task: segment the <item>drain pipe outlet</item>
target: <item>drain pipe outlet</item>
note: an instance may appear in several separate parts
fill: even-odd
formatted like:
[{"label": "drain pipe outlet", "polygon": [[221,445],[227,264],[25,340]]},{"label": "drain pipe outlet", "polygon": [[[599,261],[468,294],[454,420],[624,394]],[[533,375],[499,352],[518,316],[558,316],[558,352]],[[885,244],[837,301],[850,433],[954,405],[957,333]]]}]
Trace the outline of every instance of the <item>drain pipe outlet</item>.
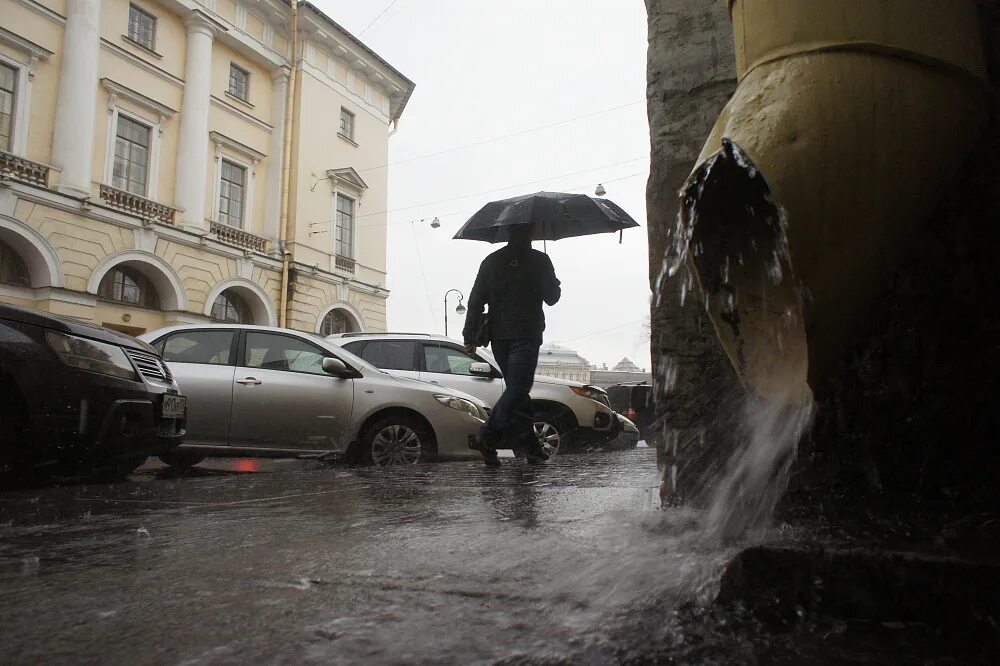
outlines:
[{"label": "drain pipe outlet", "polygon": [[812,386],[818,393],[838,362],[860,342],[872,307],[967,156],[985,124],[985,73],[975,3],[971,0],[886,0],[859,2],[855,0],[731,0],[730,11],[734,27],[739,85],[713,130],[682,192],[671,275],[685,265],[694,272],[720,340],[744,384],[757,395],[786,404],[807,400]]}]

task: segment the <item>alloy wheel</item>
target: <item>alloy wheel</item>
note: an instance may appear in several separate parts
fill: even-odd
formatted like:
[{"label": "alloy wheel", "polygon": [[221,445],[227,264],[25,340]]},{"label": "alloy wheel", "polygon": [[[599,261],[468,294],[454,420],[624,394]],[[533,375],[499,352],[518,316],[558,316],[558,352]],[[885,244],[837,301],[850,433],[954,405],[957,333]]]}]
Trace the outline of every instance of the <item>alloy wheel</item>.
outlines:
[{"label": "alloy wheel", "polygon": [[540,421],[534,423],[534,428],[535,434],[543,448],[551,456],[558,453],[561,441],[561,435],[557,428],[549,422]]},{"label": "alloy wheel", "polygon": [[378,431],[372,440],[371,449],[371,456],[373,464],[380,466],[408,464],[416,464],[421,458],[422,446],[419,435],[412,429],[406,426],[397,424],[387,426]]}]

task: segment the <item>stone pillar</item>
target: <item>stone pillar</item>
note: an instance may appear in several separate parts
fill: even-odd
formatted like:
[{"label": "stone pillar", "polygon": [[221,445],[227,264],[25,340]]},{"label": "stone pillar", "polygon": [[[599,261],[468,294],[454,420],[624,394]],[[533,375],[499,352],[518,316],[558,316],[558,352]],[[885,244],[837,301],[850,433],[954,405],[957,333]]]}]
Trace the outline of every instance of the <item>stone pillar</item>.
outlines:
[{"label": "stone pillar", "polygon": [[97,94],[99,69],[101,0],[75,0],[68,3],[61,60],[52,154],[53,164],[61,170],[58,189],[74,196],[89,197],[91,193]]},{"label": "stone pillar", "polygon": [[[717,416],[733,408],[731,388],[739,388],[738,380],[716,337],[699,294],[693,292],[693,280],[684,269],[672,279],[661,279],[664,258],[671,251],[679,202],[677,195],[716,119],[736,87],[734,44],[727,0],[646,0],[649,34],[647,73],[647,93],[651,146],[651,169],[646,191],[651,289],[657,295],[651,307],[651,346],[656,406],[655,440],[665,483],[660,492],[683,495],[714,460],[724,460],[731,443],[728,430],[731,421]],[[677,466],[679,487],[673,487],[671,468]]]},{"label": "stone pillar", "polygon": [[269,145],[269,153],[265,200],[264,235],[270,242],[270,252],[275,256],[281,253],[278,244],[280,237],[282,182],[287,95],[289,79],[289,68],[281,67],[272,72],[272,130]]},{"label": "stone pillar", "polygon": [[199,233],[207,233],[206,212],[206,192],[208,188],[208,143],[212,50],[214,38],[220,26],[199,11],[195,11],[184,21],[187,28],[187,43],[184,96],[181,109],[177,163],[175,205],[180,209],[179,224],[182,228]]}]

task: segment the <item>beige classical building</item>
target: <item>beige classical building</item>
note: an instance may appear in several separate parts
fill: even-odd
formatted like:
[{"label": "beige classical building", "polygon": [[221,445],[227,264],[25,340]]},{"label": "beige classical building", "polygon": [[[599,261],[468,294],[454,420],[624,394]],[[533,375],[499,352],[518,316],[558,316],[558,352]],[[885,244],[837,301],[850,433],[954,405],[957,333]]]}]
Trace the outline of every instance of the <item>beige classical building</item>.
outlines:
[{"label": "beige classical building", "polygon": [[[289,2],[279,0],[0,0],[0,300],[73,316],[134,333],[173,323],[222,320],[286,326],[312,332],[385,329],[387,176],[388,140],[415,85],[310,3],[298,2],[297,49],[292,58]],[[288,88],[293,79],[287,236],[282,232],[282,179]],[[283,256],[289,260],[286,317],[280,311]]]}]

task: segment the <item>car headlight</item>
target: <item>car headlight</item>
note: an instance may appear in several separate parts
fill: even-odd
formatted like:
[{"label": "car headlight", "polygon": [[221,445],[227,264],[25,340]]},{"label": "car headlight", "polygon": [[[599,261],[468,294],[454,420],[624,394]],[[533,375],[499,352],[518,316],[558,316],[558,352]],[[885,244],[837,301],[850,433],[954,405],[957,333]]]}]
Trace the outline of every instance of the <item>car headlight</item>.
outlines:
[{"label": "car headlight", "polygon": [[123,349],[115,345],[47,330],[46,339],[49,345],[63,363],[72,367],[122,378],[134,380],[138,378],[133,366]]},{"label": "car headlight", "polygon": [[578,395],[599,402],[604,403],[603,392],[592,387],[586,386],[579,387],[573,386],[568,387]]},{"label": "car headlight", "polygon": [[434,396],[441,404],[454,409],[465,412],[478,419],[484,420],[485,416],[477,405],[466,399],[451,395],[443,394],[435,394]]}]

